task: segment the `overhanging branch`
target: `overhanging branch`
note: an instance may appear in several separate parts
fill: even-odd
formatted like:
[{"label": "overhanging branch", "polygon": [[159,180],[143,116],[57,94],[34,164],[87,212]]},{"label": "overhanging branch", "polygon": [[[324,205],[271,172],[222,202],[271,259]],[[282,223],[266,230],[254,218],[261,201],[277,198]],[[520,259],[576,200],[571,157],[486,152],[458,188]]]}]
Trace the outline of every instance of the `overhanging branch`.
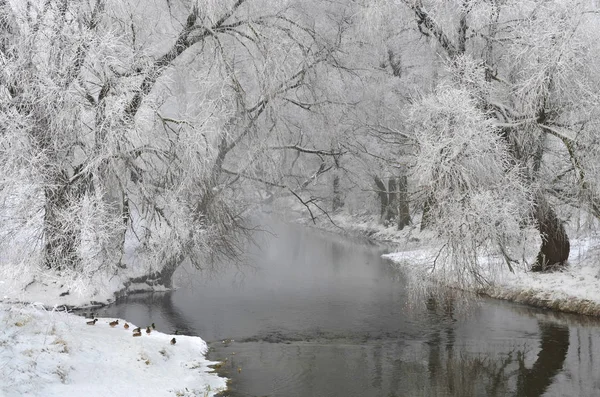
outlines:
[{"label": "overhanging branch", "polygon": [[303,153],[320,155],[327,156],[340,156],[346,153],[346,152],[332,150],[328,151],[320,150],[316,149],[312,149],[301,147],[297,145],[283,145],[281,146],[275,146],[269,147],[269,149],[278,150],[295,150]]},{"label": "overhanging branch", "polygon": [[243,178],[266,184],[266,185],[285,189],[285,188],[289,188],[287,186],[279,184],[274,182],[268,181],[258,177],[254,176],[241,172],[232,171],[221,167],[221,171],[228,174],[243,177]]}]

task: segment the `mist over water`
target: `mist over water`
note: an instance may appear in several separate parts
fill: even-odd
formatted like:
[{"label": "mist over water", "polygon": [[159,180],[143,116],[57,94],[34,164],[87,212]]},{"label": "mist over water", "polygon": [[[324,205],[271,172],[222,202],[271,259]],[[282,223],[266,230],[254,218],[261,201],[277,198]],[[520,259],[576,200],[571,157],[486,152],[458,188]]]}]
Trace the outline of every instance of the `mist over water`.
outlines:
[{"label": "mist over water", "polygon": [[587,317],[558,315],[504,302],[484,300],[465,314],[459,314],[452,300],[430,299],[422,305],[409,305],[404,278],[382,259],[383,248],[304,227],[273,222],[269,234],[262,234],[255,245],[249,247],[246,264],[240,267],[224,266],[219,273],[199,274],[189,269],[181,269],[176,276],[178,289],[171,293],[136,295],[129,297],[106,309],[101,315],[121,317],[141,326],[155,322],[160,331],[198,335],[211,343],[210,359],[225,360],[219,371],[232,379],[231,390],[224,395],[241,396],[557,396],[567,395],[588,396],[600,395],[600,375],[592,368],[600,366],[600,323]]}]

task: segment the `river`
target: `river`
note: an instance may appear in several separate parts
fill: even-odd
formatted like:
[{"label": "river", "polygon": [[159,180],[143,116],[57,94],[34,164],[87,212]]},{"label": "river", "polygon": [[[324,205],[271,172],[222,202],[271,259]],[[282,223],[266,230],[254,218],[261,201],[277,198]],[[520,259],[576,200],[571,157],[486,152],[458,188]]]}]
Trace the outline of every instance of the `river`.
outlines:
[{"label": "river", "polygon": [[386,249],[362,242],[300,226],[274,223],[255,245],[248,248],[248,255],[242,267],[224,265],[218,273],[199,273],[183,268],[176,273],[177,290],[169,293],[132,295],[100,311],[101,316],[120,317],[142,326],[154,322],[159,330],[200,336],[210,343],[209,359],[224,361],[219,372],[233,380],[226,396],[312,397],[345,396],[367,397],[422,396],[600,396],[600,321],[582,316],[564,315],[494,300],[481,300],[467,311],[457,310],[455,302],[430,298],[423,304],[409,304],[405,278],[380,256]]}]

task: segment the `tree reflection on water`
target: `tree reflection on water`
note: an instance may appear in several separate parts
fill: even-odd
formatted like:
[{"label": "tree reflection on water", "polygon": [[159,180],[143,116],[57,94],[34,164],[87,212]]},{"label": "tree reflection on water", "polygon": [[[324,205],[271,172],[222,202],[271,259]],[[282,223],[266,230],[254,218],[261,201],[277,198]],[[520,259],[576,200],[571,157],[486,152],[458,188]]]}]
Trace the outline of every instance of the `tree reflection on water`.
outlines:
[{"label": "tree reflection on water", "polygon": [[427,359],[427,378],[420,380],[421,385],[413,385],[425,396],[429,395],[466,397],[475,396],[512,396],[535,397],[544,395],[554,378],[563,368],[569,347],[569,326],[538,320],[540,332],[539,352],[534,363],[528,367],[526,363],[527,348],[511,347],[511,350],[497,354],[484,353],[470,354],[463,348],[455,349],[455,320],[453,299],[447,297],[443,298],[441,303],[433,297],[426,302],[427,311],[443,321],[445,325],[432,331],[427,339],[429,353]]},{"label": "tree reflection on water", "polygon": [[539,322],[539,326],[541,335],[540,347],[541,349],[534,364],[530,369],[526,368],[522,356],[519,357],[519,370],[517,396],[541,396],[551,384],[554,377],[562,368],[566,358],[569,346],[569,328],[566,326],[561,326],[551,323]]}]

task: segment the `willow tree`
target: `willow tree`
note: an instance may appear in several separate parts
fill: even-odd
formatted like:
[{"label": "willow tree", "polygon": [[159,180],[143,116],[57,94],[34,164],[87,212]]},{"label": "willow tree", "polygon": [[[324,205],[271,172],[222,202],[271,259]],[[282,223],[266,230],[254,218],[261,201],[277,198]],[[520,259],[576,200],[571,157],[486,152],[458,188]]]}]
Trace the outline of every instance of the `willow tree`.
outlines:
[{"label": "willow tree", "polygon": [[524,221],[532,208],[530,191],[522,178],[522,169],[511,161],[510,150],[502,138],[491,114],[481,110],[472,92],[463,88],[456,83],[441,85],[435,92],[413,105],[409,110],[408,125],[414,139],[415,150],[413,154],[411,168],[416,189],[420,190],[429,204],[428,212],[429,222],[428,226],[442,242],[433,265],[438,274],[465,285],[479,285],[484,284],[499,264],[493,259],[487,259],[488,269],[482,266],[481,257],[500,258],[500,264],[506,264],[512,271],[513,261],[508,252],[523,238]]},{"label": "willow tree", "polygon": [[[444,23],[437,22],[438,17],[435,13],[447,6],[424,5],[421,1],[409,4],[422,31],[433,36],[451,60],[461,55],[468,55],[482,64],[481,73],[490,86],[489,91],[480,93],[481,108],[494,112],[501,136],[509,145],[512,161],[523,169],[523,177],[532,189],[534,201],[533,216],[543,242],[532,270],[544,270],[564,266],[569,256],[569,240],[563,224],[548,197],[553,195],[561,201],[568,197],[558,195],[557,182],[564,187],[577,190],[592,213],[596,213],[595,181],[587,176],[588,172],[581,159],[589,147],[589,139],[595,135],[592,130],[597,122],[597,74],[590,66],[598,56],[593,44],[598,38],[597,17],[581,2],[529,2],[486,3],[466,2],[450,6],[453,15]],[[559,170],[573,177],[556,181],[548,170]]]},{"label": "willow tree", "polygon": [[1,52],[0,167],[4,176],[1,187],[2,251],[7,263],[32,263],[86,279],[97,273],[152,277],[167,285],[175,268],[186,258],[201,269],[209,265],[213,255],[232,257],[240,253],[246,197],[240,193],[240,180],[255,177],[256,164],[268,157],[264,152],[273,149],[270,126],[282,102],[291,102],[306,86],[306,78],[319,64],[330,61],[332,46],[321,43],[315,28],[308,25],[301,11],[284,2],[234,1],[188,3],[179,2],[154,3],[148,7],[132,2],[101,0],[38,2],[0,1]]},{"label": "willow tree", "polygon": [[[571,247],[562,217],[569,213],[561,213],[557,206],[584,209],[597,218],[597,154],[595,150],[598,94],[598,73],[593,67],[598,58],[598,16],[586,2],[570,1],[469,1],[406,0],[402,2],[377,1],[368,6],[412,22],[413,30],[421,36],[421,43],[429,43],[446,66],[438,81],[469,94],[469,102],[494,123],[493,135],[502,139],[511,166],[510,170],[518,169],[519,173],[513,174],[528,191],[533,204],[522,220],[523,226],[531,219],[539,231],[541,246],[531,270],[548,270],[565,266]],[[426,184],[420,199],[426,213],[443,211],[449,202],[432,190],[437,184],[435,178]],[[494,208],[502,213],[512,201],[507,195],[505,204],[495,200]],[[426,107],[431,105],[430,99],[416,101]],[[457,101],[453,106],[460,107],[465,104]],[[430,215],[425,220],[436,221]],[[499,252],[501,258],[507,253]]]}]

